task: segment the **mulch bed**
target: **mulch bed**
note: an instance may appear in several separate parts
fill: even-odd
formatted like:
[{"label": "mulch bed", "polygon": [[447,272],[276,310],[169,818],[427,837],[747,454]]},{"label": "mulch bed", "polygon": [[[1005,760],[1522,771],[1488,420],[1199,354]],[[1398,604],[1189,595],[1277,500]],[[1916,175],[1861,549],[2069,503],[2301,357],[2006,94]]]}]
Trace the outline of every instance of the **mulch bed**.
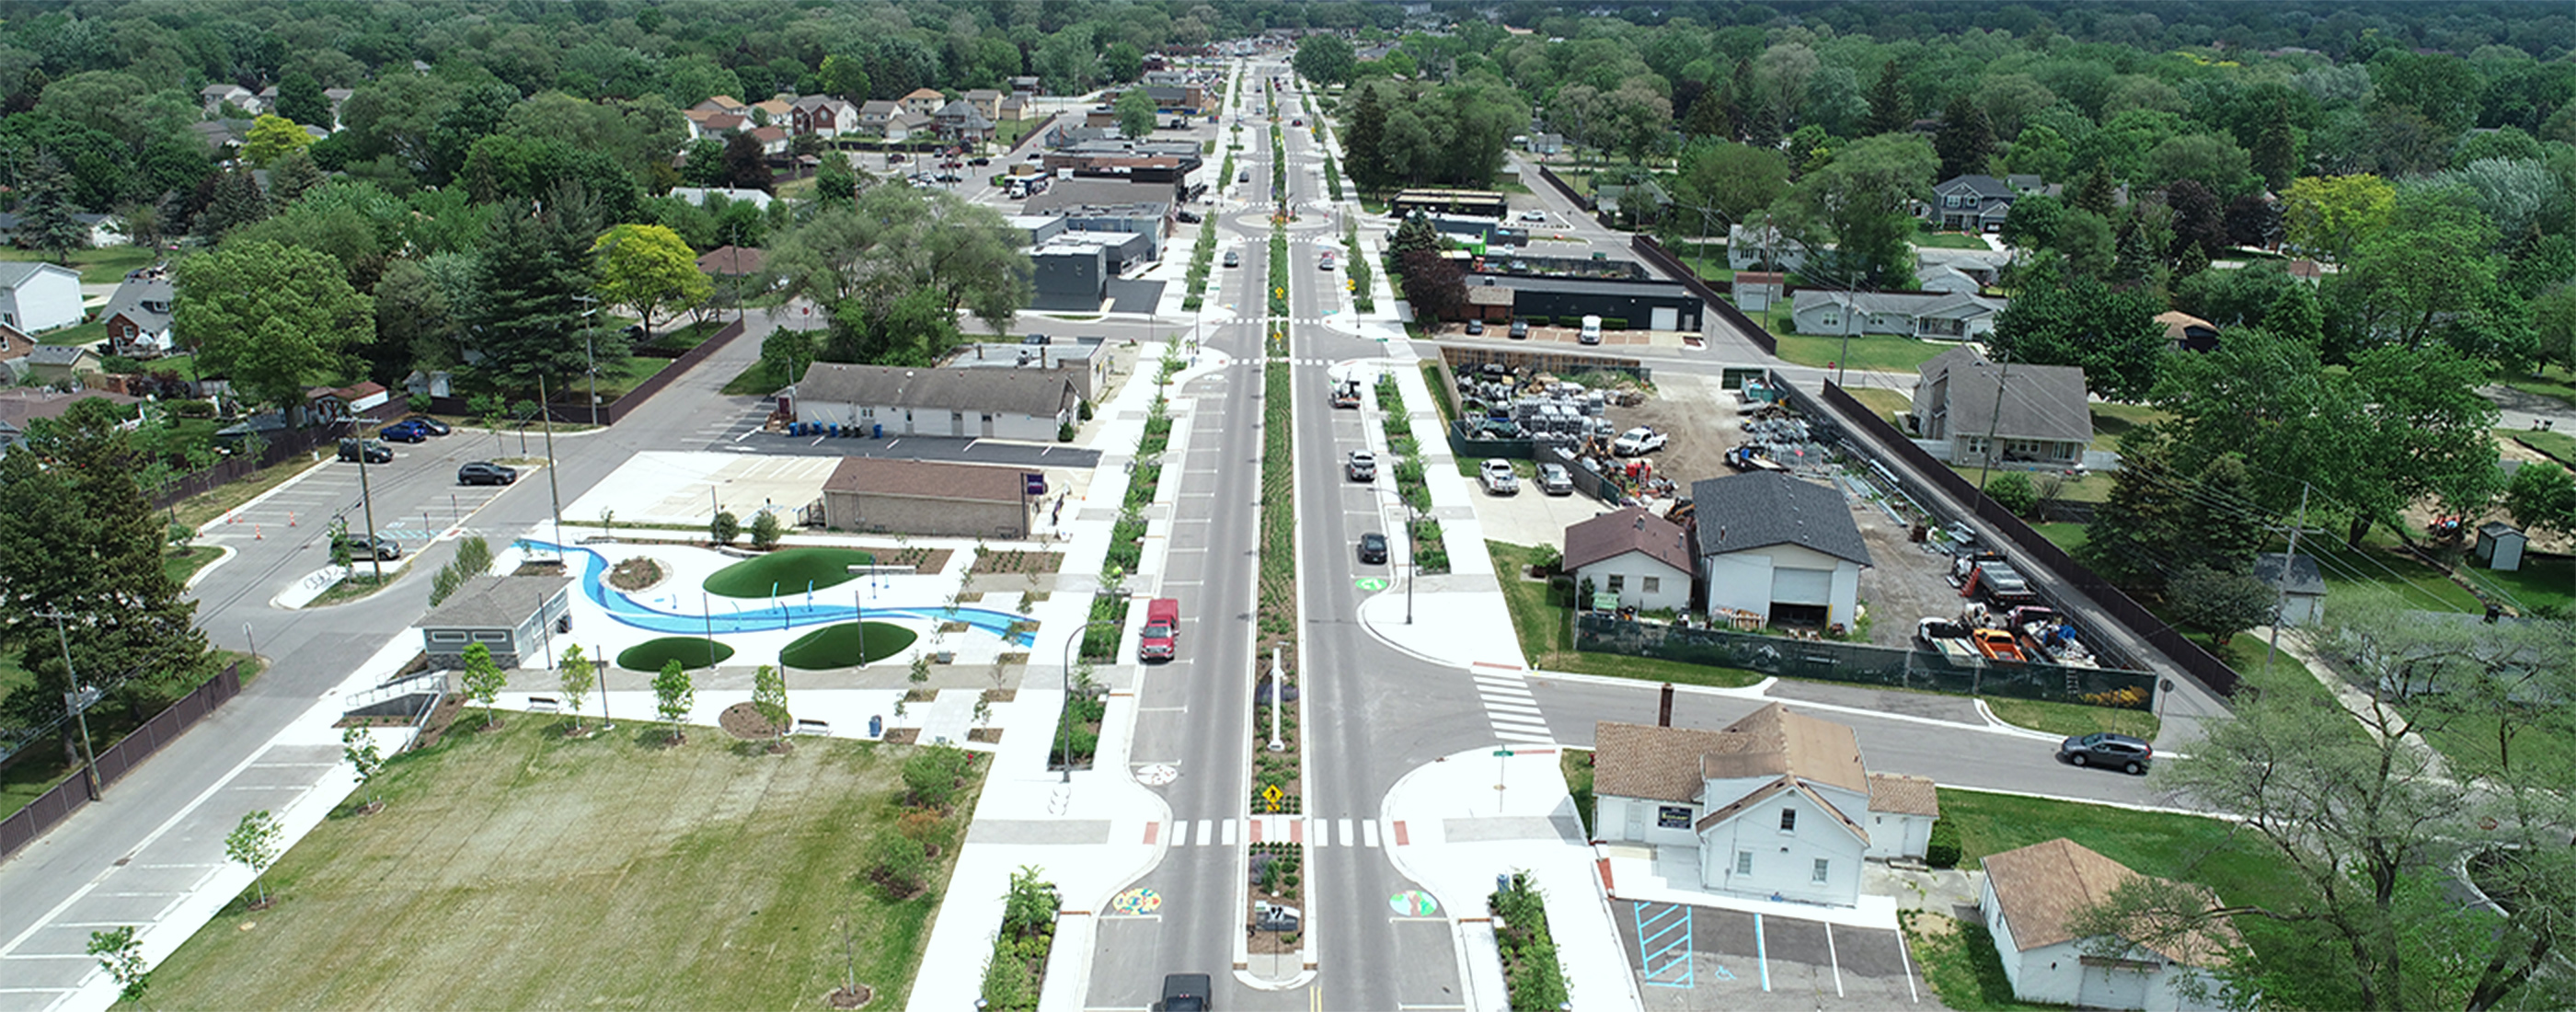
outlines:
[{"label": "mulch bed", "polygon": [[834,1009],[857,1009],[869,1003],[874,997],[874,990],[866,985],[859,985],[856,990],[837,988],[827,996],[827,1003]]},{"label": "mulch bed", "polygon": [[917,743],[920,732],[918,728],[901,728],[887,730],[882,738],[883,743],[895,745],[911,745]]},{"label": "mulch bed", "polygon": [[719,728],[739,740],[765,740],[777,737],[781,732],[763,717],[754,704],[747,702],[732,704],[720,713]]},{"label": "mulch bed", "polygon": [[998,743],[1001,739],[1003,728],[970,728],[967,741],[979,743]]},{"label": "mulch bed", "polygon": [[425,749],[435,746],[465,708],[466,701],[462,694],[452,694],[444,697],[413,744],[412,749]]},{"label": "mulch bed", "polygon": [[984,690],[982,697],[986,702],[998,703],[1015,701],[1017,689],[997,689]]},{"label": "mulch bed", "polygon": [[655,560],[638,555],[617,563],[608,575],[607,582],[616,589],[630,593],[643,591],[660,583],[666,578],[668,570]]},{"label": "mulch bed", "polygon": [[969,572],[973,574],[1052,574],[1060,571],[1064,558],[1063,553],[1039,551],[1003,550],[988,551],[976,559]]}]

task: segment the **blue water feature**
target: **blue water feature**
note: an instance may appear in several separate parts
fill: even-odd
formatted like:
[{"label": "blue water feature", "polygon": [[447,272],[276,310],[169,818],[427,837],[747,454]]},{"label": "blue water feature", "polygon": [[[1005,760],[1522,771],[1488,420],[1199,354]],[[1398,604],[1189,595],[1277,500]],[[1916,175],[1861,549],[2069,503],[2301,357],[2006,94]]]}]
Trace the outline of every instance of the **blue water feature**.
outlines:
[{"label": "blue water feature", "polygon": [[855,600],[851,609],[820,603],[776,603],[733,612],[697,614],[657,610],[605,585],[604,576],[610,565],[597,551],[577,546],[561,546],[535,539],[519,539],[515,544],[522,549],[556,553],[570,559],[577,556],[581,569],[577,583],[585,596],[622,624],[660,634],[697,635],[767,631],[846,622],[861,619],[912,618],[935,622],[959,621],[1014,645],[1028,646],[1034,643],[1033,633],[1010,631],[1021,616],[988,609],[936,605],[925,607],[871,606],[861,610]]}]

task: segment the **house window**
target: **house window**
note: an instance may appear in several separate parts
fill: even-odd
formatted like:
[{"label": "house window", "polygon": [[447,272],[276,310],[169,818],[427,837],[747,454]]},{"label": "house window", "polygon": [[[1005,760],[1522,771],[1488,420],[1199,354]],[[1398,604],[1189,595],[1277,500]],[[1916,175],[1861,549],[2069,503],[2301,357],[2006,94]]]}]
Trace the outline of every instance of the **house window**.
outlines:
[{"label": "house window", "polygon": [[1692,810],[1689,806],[1669,805],[1658,806],[1657,827],[1665,829],[1687,829],[1691,823]]},{"label": "house window", "polygon": [[1740,850],[1736,853],[1735,874],[1740,875],[1752,875],[1753,852],[1748,850]]},{"label": "house window", "polygon": [[1614,575],[1607,576],[1606,592],[1614,595],[1623,592],[1624,575]]},{"label": "house window", "polygon": [[1828,881],[1830,866],[1830,859],[1818,858],[1813,861],[1811,877],[1811,883],[1824,883]]},{"label": "house window", "polygon": [[1779,829],[1783,832],[1794,832],[1796,828],[1797,814],[1795,808],[1784,808],[1781,812],[1779,823]]},{"label": "house window", "polygon": [[876,413],[874,407],[866,407],[858,409],[858,417],[865,419],[868,418],[874,418]]},{"label": "house window", "polygon": [[1659,592],[1660,586],[1660,578],[1653,576],[1643,576],[1641,580],[1641,592],[1647,594],[1655,594]]},{"label": "house window", "polygon": [[440,643],[453,643],[466,642],[469,638],[467,633],[459,631],[432,631],[427,634],[430,641]]}]

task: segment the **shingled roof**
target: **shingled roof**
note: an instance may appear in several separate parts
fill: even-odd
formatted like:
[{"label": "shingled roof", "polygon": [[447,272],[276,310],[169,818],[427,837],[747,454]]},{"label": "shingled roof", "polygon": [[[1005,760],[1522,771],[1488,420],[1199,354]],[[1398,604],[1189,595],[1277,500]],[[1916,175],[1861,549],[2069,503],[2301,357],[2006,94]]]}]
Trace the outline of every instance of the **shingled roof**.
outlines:
[{"label": "shingled roof", "polygon": [[919,368],[817,363],[795,388],[798,399],[819,403],[987,412],[1007,412],[1042,417],[1054,417],[1080,399],[1070,380],[1056,373],[1024,370]]},{"label": "shingled roof", "polygon": [[1699,799],[1705,780],[1753,777],[1780,777],[1825,784],[1868,796],[1870,787],[1851,728],[1793,712],[1774,702],[1723,728],[1715,731],[1603,721],[1596,724],[1595,794],[1685,802]]},{"label": "shingled roof", "polygon": [[[1953,420],[1954,432],[1972,431],[1983,434],[1990,426],[1995,439],[2090,443],[2093,433],[2083,371],[2079,367],[2014,363],[1998,365],[1964,344],[1928,360],[1921,368],[1917,388],[1917,412],[1941,412]],[[1945,390],[1946,406],[1923,403],[1936,390]],[[1998,390],[2010,387],[1998,411]]]},{"label": "shingled roof", "polygon": [[537,613],[540,607],[571,584],[570,576],[542,575],[473,577],[460,586],[455,593],[419,621],[423,629],[514,629]]},{"label": "shingled roof", "polygon": [[[1985,857],[1982,864],[2016,946],[2024,951],[2075,940],[2071,925],[2079,911],[2103,902],[2119,886],[2144,875],[2064,837]],[[2233,927],[2222,921],[2211,921],[2159,954],[2186,965],[2208,966],[2241,941]]]},{"label": "shingled roof", "polygon": [[1691,487],[1695,509],[1696,551],[1703,557],[1791,543],[1866,566],[1874,563],[1840,492],[1783,473],[1759,471],[1697,481]]},{"label": "shingled roof", "polygon": [[928,498],[946,501],[1017,502],[1027,499],[1023,469],[1015,467],[846,456],[822,486],[825,492]]},{"label": "shingled roof", "polygon": [[1561,568],[1571,571],[1632,552],[1640,552],[1686,575],[1694,571],[1684,532],[1680,527],[1633,505],[1573,524],[1565,529]]}]

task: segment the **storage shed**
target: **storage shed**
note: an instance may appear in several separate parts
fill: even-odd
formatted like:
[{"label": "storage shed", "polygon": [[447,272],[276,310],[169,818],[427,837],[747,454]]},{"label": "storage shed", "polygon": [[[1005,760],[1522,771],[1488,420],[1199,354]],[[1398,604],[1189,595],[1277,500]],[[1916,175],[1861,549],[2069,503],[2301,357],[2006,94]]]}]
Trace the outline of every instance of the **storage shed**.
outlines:
[{"label": "storage shed", "polygon": [[[1031,496],[1044,496],[1042,473],[1018,468],[927,461],[850,457],[843,460],[823,486],[825,524],[834,530],[902,533],[909,535],[1021,539],[1029,536]],[[1033,493],[1029,475],[1042,475]]]},{"label": "storage shed", "polygon": [[433,667],[457,668],[463,666],[463,653],[471,643],[482,642],[490,651],[494,661],[506,670],[533,658],[544,660],[551,652],[551,636],[570,633],[569,588],[573,581],[569,576],[515,576],[475,576],[421,620],[424,648]]},{"label": "storage shed", "polygon": [[2474,548],[2474,557],[2489,568],[2498,571],[2518,571],[2527,539],[2523,532],[2501,521],[2490,521],[2479,528]]}]

